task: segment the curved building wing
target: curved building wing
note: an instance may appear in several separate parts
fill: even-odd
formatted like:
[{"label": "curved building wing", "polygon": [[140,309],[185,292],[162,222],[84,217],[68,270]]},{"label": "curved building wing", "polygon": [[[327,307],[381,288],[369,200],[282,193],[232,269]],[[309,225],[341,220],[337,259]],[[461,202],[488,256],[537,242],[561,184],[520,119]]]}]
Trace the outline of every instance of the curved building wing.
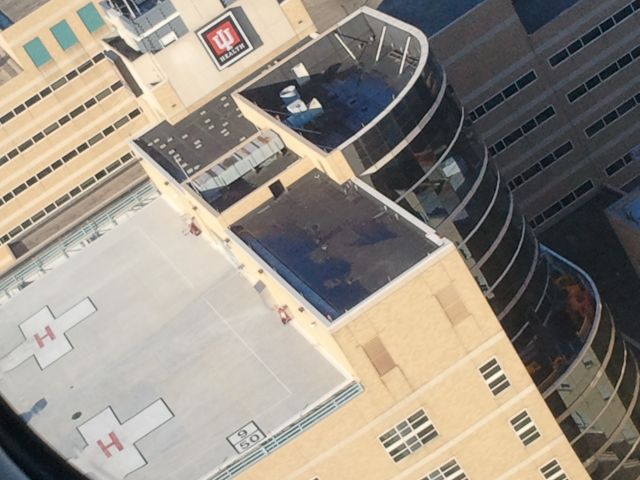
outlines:
[{"label": "curved building wing", "polygon": [[[615,330],[614,323],[591,278],[578,267],[541,245],[516,205],[511,194],[478,135],[474,131],[443,70],[429,48],[428,40],[421,31],[378,12],[366,10],[354,15],[279,66],[242,89],[240,95],[286,125],[313,145],[329,166],[340,155],[356,176],[455,243],[532,377],[552,409],[569,440],[591,474],[598,479],[636,478],[638,473],[640,422],[636,409],[639,382],[635,356]],[[319,98],[324,112],[303,126],[292,126],[278,102],[277,90],[288,84],[296,84],[301,96]],[[304,65],[309,72],[309,80],[301,83],[295,75],[295,65]],[[325,56],[318,53],[331,50],[335,55]]]}]

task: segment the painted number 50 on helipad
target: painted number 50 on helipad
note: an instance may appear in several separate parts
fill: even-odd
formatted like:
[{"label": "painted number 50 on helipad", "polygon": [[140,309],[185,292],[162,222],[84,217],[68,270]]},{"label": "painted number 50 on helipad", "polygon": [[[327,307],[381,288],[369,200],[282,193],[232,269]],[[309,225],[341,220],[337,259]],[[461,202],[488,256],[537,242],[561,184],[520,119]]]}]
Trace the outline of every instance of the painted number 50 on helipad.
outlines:
[{"label": "painted number 50 on helipad", "polygon": [[253,421],[251,421],[228,437],[227,440],[239,454],[249,449],[266,438],[265,434],[260,429]]}]

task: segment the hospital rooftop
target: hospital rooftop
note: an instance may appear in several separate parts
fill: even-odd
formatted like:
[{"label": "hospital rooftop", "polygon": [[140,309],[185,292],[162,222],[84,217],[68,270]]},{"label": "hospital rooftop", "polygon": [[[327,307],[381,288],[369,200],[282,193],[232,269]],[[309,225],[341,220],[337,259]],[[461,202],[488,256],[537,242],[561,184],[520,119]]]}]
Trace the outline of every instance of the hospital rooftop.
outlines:
[{"label": "hospital rooftop", "polygon": [[[421,53],[426,46],[424,37],[391,18],[362,10],[344,20],[332,29],[317,37],[299,42],[265,66],[218,95],[176,123],[163,122],[140,135],[135,141],[136,147],[170,176],[184,186],[193,190],[218,212],[225,212],[262,187],[266,187],[287,170],[309,159],[289,148],[275,130],[282,126],[294,135],[302,137],[320,155],[326,155],[360,134],[365,126],[386,115],[389,108],[400,108],[405,118],[412,113],[406,102],[400,102],[400,94],[409,84],[425,59]],[[258,110],[268,121],[258,126],[244,116],[245,108]],[[419,92],[410,96],[410,102],[434,100],[414,98]],[[395,134],[402,135],[401,126],[395,126]]]},{"label": "hospital rooftop", "polygon": [[[187,235],[187,218],[168,203],[147,185],[144,203],[128,209],[116,204],[87,223],[97,230],[80,229],[34,257],[25,258],[18,267],[0,279],[0,393],[38,434],[82,471],[109,478],[228,478],[295,436],[359,393],[362,388],[338,361],[321,352],[293,326],[284,326],[268,291],[260,281],[247,276],[225,249],[204,236]],[[325,326],[373,297],[379,291],[429,257],[440,246],[433,233],[399,214],[392,206],[350,182],[340,186],[315,169],[231,226],[246,250],[252,249],[265,265]],[[110,449],[128,451],[108,462]]]}]

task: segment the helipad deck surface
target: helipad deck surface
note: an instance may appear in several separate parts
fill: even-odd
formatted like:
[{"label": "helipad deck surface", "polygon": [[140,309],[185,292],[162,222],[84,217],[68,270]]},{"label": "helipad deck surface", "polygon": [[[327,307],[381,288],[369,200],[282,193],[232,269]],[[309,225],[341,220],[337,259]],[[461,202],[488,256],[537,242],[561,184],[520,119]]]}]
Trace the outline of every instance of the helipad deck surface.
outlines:
[{"label": "helipad deck surface", "polygon": [[62,454],[96,478],[159,479],[186,480],[199,478],[247,448],[247,440],[261,438],[295,419],[302,412],[345,383],[344,377],[290,325],[283,327],[276,313],[232,264],[203,238],[183,235],[185,221],[160,198],[139,213],[30,286],[0,309],[0,391],[27,423]]}]

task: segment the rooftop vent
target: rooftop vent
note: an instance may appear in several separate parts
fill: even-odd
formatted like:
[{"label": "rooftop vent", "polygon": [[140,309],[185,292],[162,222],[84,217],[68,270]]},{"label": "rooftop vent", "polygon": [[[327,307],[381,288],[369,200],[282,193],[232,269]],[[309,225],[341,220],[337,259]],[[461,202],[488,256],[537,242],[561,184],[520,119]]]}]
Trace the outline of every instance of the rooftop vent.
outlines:
[{"label": "rooftop vent", "polygon": [[302,86],[310,80],[310,76],[308,71],[305,66],[305,65],[301,62],[291,68],[294,74],[295,74],[298,85]]},{"label": "rooftop vent", "polygon": [[290,85],[281,90],[280,95],[279,93],[281,99],[287,107],[291,104],[297,101],[300,101],[300,96],[295,86],[294,85]]}]

